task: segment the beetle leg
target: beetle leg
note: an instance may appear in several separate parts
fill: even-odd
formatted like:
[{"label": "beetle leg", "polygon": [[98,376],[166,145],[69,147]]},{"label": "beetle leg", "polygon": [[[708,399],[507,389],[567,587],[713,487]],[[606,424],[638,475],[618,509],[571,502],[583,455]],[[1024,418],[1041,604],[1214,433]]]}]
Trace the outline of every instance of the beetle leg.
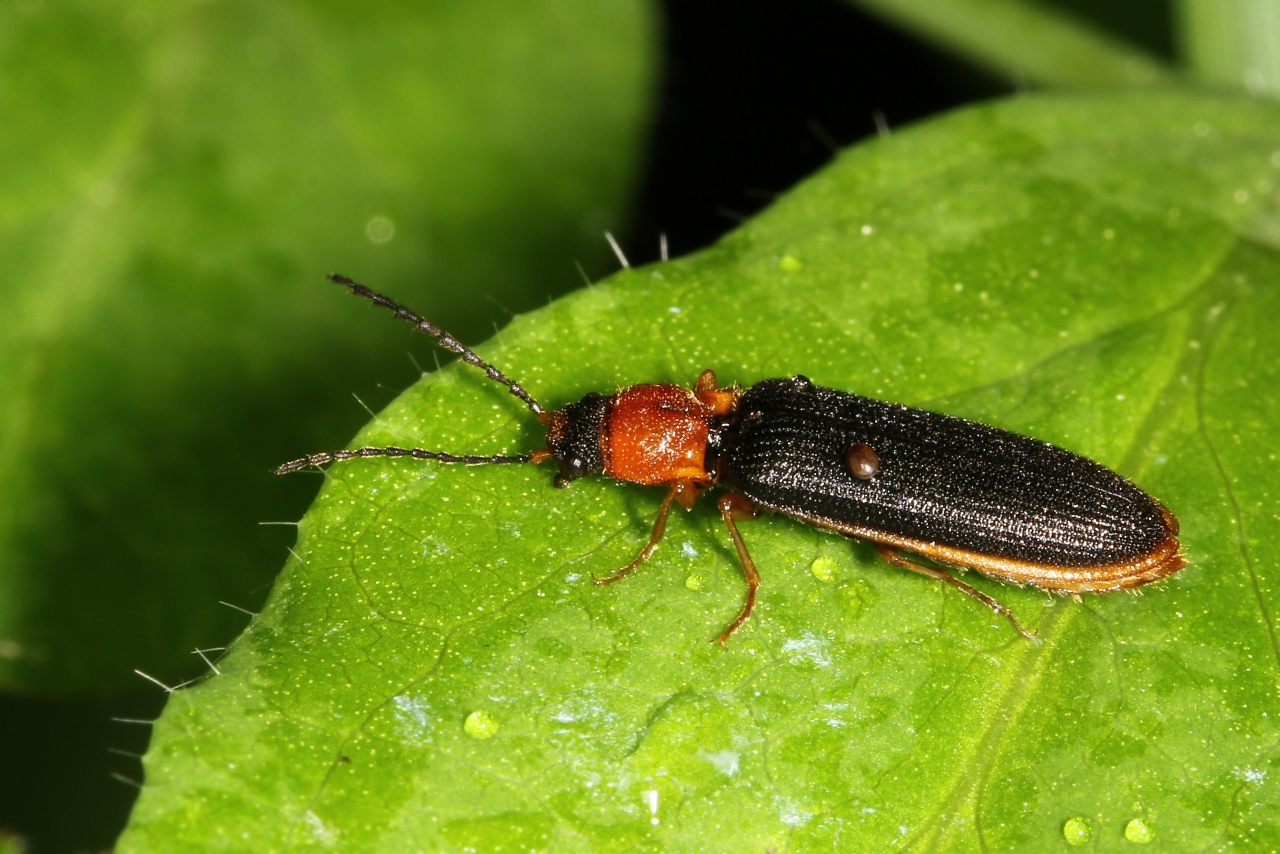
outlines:
[{"label": "beetle leg", "polygon": [[994,599],[955,577],[944,570],[923,565],[910,560],[893,546],[877,543],[875,547],[880,556],[893,566],[912,571],[930,578],[950,585],[983,603],[996,612],[1006,617],[1020,634],[1029,639],[1033,639],[1035,635],[1023,628],[1011,610]]},{"label": "beetle leg", "polygon": [[735,524],[735,520],[753,518],[757,515],[755,507],[746,497],[733,493],[726,493],[718,499],[718,505],[723,519],[729,530],[742,567],[748,590],[745,604],[740,613],[728,627],[716,638],[716,642],[725,645],[728,639],[749,617],[753,609],[760,580],[758,571]]},{"label": "beetle leg", "polygon": [[682,505],[686,499],[682,497],[689,489],[681,480],[672,483],[661,505],[648,543],[634,560],[611,575],[604,578],[596,579],[594,583],[601,586],[611,584],[623,579],[647,560],[654,552],[664,536],[667,519],[673,502],[680,498]]}]

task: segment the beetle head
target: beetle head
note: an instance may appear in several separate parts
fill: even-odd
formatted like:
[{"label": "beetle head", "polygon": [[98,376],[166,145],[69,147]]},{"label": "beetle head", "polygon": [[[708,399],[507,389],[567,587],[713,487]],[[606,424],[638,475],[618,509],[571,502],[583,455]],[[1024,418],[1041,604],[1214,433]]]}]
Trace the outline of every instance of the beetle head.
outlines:
[{"label": "beetle head", "polygon": [[548,433],[547,442],[551,456],[559,461],[559,471],[555,479],[555,485],[562,488],[578,478],[603,472],[604,466],[603,446],[604,438],[604,424],[608,414],[610,398],[597,393],[591,393],[574,403],[569,404],[545,417]]}]

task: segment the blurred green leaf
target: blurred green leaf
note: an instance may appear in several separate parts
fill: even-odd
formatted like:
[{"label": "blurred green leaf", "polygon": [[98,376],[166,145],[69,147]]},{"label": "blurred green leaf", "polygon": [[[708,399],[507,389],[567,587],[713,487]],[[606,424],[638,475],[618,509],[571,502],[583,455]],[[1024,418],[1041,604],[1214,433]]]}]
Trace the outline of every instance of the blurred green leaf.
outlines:
[{"label": "blurred green leaf", "polygon": [[[742,383],[802,371],[818,383],[984,420],[1080,451],[1129,475],[1179,514],[1189,568],[1142,596],[1090,596],[1079,602],[973,578],[1040,633],[1032,643],[975,601],[877,562],[870,547],[777,516],[743,526],[764,580],[756,613],[724,650],[710,641],[739,610],[745,587],[726,534],[709,502],[673,520],[655,558],[625,582],[602,589],[590,582],[631,558],[645,540],[662,492],[595,479],[554,491],[550,471],[533,467],[464,468],[380,459],[332,467],[269,603],[204,684],[172,695],[145,762],[148,778],[120,851],[166,850],[176,838],[198,848],[380,850],[1049,850],[1085,833],[1100,850],[1118,848],[1130,823],[1191,849],[1280,846],[1276,708],[1275,562],[1280,546],[1275,487],[1280,323],[1279,108],[1242,100],[1151,93],[1092,97],[1027,97],[964,111],[855,149],[715,247],[687,259],[622,274],[515,322],[483,352],[551,406],[638,381],[690,381],[705,367]],[[475,370],[455,365],[416,385],[361,434],[360,441],[485,453],[538,448],[541,431],[528,413]],[[413,334],[384,315],[390,336]]]},{"label": "blurred green leaf", "polygon": [[1277,28],[1277,5],[1271,0],[1179,0],[1175,4],[1182,48],[1191,67],[1200,79],[1224,86],[1243,89],[1255,95],[1280,98],[1280,32]]},{"label": "blurred green leaf", "polygon": [[1041,85],[1082,87],[1147,85],[1173,79],[1176,71],[1153,54],[1051,3],[1028,0],[848,0],[855,5],[992,72],[1017,81]]},{"label": "blurred green leaf", "polygon": [[6,309],[0,320],[0,685],[13,691],[62,692],[136,687],[135,667],[166,678],[198,665],[190,650],[223,642],[245,619],[217,601],[257,606],[290,536],[260,523],[297,518],[312,483],[271,481],[270,468],[299,447],[345,441],[364,417],[351,392],[377,397],[377,380],[402,387],[417,377],[402,342],[377,323],[362,324],[320,278],[331,269],[358,269],[414,301],[461,334],[474,336],[489,324],[465,316],[487,302],[522,309],[577,285],[573,260],[596,258],[633,178],[652,79],[652,23],[643,0],[437,3],[231,2],[18,2],[0,8],[0,187],[0,263],[5,271]]}]

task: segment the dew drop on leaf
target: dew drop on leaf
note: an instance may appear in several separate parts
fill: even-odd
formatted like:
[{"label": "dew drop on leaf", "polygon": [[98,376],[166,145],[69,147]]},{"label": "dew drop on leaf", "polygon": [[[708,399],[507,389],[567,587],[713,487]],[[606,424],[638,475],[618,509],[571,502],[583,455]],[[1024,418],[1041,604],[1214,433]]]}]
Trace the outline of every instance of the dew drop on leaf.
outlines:
[{"label": "dew drop on leaf", "polygon": [[1144,844],[1152,842],[1155,838],[1155,834],[1154,830],[1148,822],[1141,818],[1134,818],[1127,823],[1124,833],[1126,839],[1130,842],[1140,844]]},{"label": "dew drop on leaf", "polygon": [[1073,817],[1065,822],[1063,826],[1063,836],[1068,844],[1074,846],[1083,846],[1091,840],[1092,829],[1088,820],[1082,817]]},{"label": "dew drop on leaf", "polygon": [[483,710],[477,710],[468,715],[464,723],[464,732],[469,736],[478,740],[484,740],[490,738],[498,732],[500,725],[493,717]]}]

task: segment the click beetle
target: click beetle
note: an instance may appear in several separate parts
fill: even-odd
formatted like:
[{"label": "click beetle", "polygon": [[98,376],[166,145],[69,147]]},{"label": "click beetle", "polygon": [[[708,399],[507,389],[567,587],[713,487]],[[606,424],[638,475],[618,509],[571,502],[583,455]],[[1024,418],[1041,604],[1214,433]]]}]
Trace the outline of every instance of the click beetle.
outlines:
[{"label": "click beetle", "polygon": [[[329,278],[401,318],[502,385],[529,408],[547,430],[547,447],[527,454],[481,456],[394,447],[369,447],[315,454],[281,465],[276,474],[352,459],[383,456],[475,465],[556,462],[558,488],[590,474],[667,489],[647,544],[633,561],[596,584],[620,581],[650,557],[662,540],[672,503],[691,509],[701,494],[713,485],[729,489],[717,501],[747,581],[747,597],[739,614],[715,640],[722,643],[750,617],[761,579],[736,524],[762,510],[783,514],[825,529],[871,541],[886,561],[957,588],[1007,617],[1021,634],[1031,637],[1008,608],[952,575],[944,566],[973,570],[1002,581],[1073,594],[1133,588],[1164,578],[1183,568],[1176,518],[1154,498],[1109,468],[1050,444],[972,421],[816,386],[803,376],[765,380],[748,387],[719,388],[714,371],[703,371],[692,388],[666,383],[634,385],[611,395],[593,393],[549,413],[520,385],[444,331],[402,305],[341,275]],[[907,558],[906,551],[938,563],[934,567]]]}]

